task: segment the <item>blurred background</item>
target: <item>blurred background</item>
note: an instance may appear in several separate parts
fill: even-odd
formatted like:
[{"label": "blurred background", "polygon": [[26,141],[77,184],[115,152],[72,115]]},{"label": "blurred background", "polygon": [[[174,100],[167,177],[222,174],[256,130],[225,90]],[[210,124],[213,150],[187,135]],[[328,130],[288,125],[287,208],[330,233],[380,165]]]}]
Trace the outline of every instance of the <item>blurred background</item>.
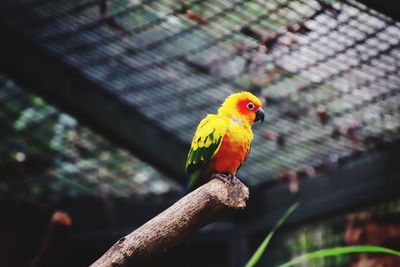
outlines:
[{"label": "blurred background", "polygon": [[[200,119],[208,113],[214,113],[227,95],[243,90],[251,91],[265,102],[266,122],[253,126],[255,138],[249,158],[237,174],[251,190],[248,207],[204,228],[151,266],[243,266],[274,224],[289,206],[298,200],[301,204],[274,238],[258,266],[275,266],[303,253],[329,247],[362,244],[374,244],[400,250],[400,74],[400,4],[395,1],[354,0],[189,1],[153,0],[3,0],[0,4],[0,250],[1,266],[87,266],[98,258],[120,237],[130,232],[179,199],[185,186],[184,165],[191,138]],[[362,255],[331,257],[308,263],[303,266],[400,266],[398,256]],[[51,253],[46,264],[37,261],[43,253]],[[52,252],[44,252],[49,243],[56,244]],[[55,232],[62,234],[48,239]]]}]

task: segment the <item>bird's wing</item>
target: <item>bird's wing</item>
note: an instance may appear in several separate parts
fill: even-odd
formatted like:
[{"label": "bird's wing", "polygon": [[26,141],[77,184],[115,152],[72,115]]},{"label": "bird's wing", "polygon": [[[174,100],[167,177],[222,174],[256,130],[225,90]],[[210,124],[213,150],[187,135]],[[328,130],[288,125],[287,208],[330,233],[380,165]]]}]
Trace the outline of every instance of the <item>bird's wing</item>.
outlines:
[{"label": "bird's wing", "polygon": [[227,128],[227,125],[225,121],[217,115],[207,115],[207,117],[202,120],[198,126],[193,139],[186,163],[186,171],[189,179],[188,184],[189,188],[193,189],[195,184],[199,182],[200,177],[207,165],[214,156],[218,151],[220,147]]}]

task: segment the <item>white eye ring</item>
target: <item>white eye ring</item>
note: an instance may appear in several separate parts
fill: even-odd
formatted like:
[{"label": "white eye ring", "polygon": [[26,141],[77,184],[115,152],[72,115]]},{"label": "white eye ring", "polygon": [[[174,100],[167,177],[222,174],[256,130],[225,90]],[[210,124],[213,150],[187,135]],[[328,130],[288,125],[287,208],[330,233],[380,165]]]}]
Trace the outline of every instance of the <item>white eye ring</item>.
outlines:
[{"label": "white eye ring", "polygon": [[251,110],[253,110],[255,106],[253,103],[249,102],[247,105],[247,108]]}]

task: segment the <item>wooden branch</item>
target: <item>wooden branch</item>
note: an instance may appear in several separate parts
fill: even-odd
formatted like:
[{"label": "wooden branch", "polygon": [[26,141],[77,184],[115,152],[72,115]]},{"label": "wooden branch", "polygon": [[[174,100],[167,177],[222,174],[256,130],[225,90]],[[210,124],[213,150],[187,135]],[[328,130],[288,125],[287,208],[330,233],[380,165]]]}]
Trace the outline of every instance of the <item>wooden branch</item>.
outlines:
[{"label": "wooden branch", "polygon": [[249,196],[249,189],[235,177],[231,178],[224,175],[214,174],[212,180],[184,197],[167,209],[131,233],[119,239],[104,255],[91,265],[91,267],[122,266],[143,266],[151,260],[161,255],[184,240],[188,236],[214,220],[225,212],[231,209],[244,209]]},{"label": "wooden branch", "polygon": [[61,266],[62,258],[65,255],[67,244],[69,234],[72,223],[70,216],[65,212],[57,211],[53,213],[50,223],[48,233],[45,239],[41,248],[38,253],[32,261],[29,267]]}]

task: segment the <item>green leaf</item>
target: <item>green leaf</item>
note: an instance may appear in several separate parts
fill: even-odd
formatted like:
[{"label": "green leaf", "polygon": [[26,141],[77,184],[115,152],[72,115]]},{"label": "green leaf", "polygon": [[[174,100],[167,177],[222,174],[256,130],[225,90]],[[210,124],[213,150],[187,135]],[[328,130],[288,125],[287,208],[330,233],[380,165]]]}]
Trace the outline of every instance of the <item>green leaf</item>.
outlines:
[{"label": "green leaf", "polygon": [[291,206],[278,221],[274,226],[273,228],[268,234],[264,240],[246,264],[245,267],[251,267],[255,266],[263,254],[264,254],[265,250],[273,236],[276,231],[286,220],[293,212],[298,206],[300,204],[297,202]]},{"label": "green leaf", "polygon": [[289,267],[301,263],[305,261],[310,261],[314,259],[331,256],[336,256],[344,254],[355,253],[381,253],[393,255],[400,256],[400,251],[389,249],[384,247],[369,245],[362,245],[358,246],[336,247],[332,248],[324,249],[309,253],[299,256],[277,267]]}]

